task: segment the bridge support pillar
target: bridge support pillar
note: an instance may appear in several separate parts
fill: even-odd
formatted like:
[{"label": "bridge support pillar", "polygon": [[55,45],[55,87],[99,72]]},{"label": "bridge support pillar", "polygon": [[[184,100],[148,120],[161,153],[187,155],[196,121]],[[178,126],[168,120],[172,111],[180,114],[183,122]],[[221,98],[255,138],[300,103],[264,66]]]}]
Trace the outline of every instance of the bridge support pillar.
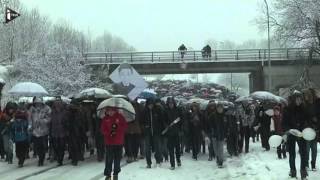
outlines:
[{"label": "bridge support pillar", "polygon": [[261,91],[265,90],[264,87],[264,79],[263,72],[262,70],[258,70],[258,71],[251,72],[249,75],[249,89],[250,93],[257,91]]}]

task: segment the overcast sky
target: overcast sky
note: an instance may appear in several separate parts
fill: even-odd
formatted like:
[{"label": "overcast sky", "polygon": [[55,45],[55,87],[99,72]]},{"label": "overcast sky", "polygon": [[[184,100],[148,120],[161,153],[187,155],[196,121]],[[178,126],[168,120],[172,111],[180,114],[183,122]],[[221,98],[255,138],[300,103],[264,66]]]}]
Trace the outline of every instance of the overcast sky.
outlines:
[{"label": "overcast sky", "polygon": [[176,50],[181,43],[194,49],[201,49],[205,44],[206,40],[212,38],[220,41],[228,39],[239,43],[249,39],[261,39],[266,35],[259,32],[253,21],[259,12],[258,3],[259,0],[20,0],[29,8],[37,7],[42,14],[49,16],[54,22],[59,20],[64,19],[73,24],[73,26],[81,30],[87,31],[89,27],[92,34],[96,36],[103,33],[106,30],[120,37],[140,51]]}]

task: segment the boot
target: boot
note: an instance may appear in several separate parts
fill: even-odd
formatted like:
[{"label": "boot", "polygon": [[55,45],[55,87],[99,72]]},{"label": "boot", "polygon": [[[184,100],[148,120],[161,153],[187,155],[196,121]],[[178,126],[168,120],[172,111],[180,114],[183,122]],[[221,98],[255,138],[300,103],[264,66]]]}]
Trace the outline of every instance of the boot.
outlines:
[{"label": "boot", "polygon": [[181,167],[181,162],[178,162],[177,165],[179,167]]},{"label": "boot", "polygon": [[316,166],[314,161],[312,161],[311,164],[312,171],[316,171]]},{"label": "boot", "polygon": [[290,170],[289,176],[292,178],[296,178],[296,170]]},{"label": "boot", "polygon": [[118,175],[113,175],[113,176],[112,180],[118,180]]},{"label": "boot", "polygon": [[301,175],[301,179],[305,179],[308,175],[308,174],[306,170],[302,170],[300,171]]}]

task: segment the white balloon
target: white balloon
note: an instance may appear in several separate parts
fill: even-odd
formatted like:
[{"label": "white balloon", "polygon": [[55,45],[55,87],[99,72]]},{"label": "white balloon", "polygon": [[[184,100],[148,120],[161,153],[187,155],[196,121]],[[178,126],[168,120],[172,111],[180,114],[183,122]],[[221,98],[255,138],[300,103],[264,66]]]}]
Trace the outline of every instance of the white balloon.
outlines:
[{"label": "white balloon", "polygon": [[269,116],[273,116],[274,114],[274,113],[273,109],[270,109],[264,112]]},{"label": "white balloon", "polygon": [[272,135],[269,139],[268,141],[270,146],[274,148],[279,147],[277,146],[281,145],[282,140],[283,140],[281,136],[277,135]]},{"label": "white balloon", "polygon": [[316,133],[314,129],[310,128],[306,128],[302,131],[303,137],[304,139],[308,141],[314,140],[316,136]]},{"label": "white balloon", "polygon": [[289,133],[297,137],[303,137],[302,131],[301,133],[299,130],[295,129],[291,129],[290,128]]}]

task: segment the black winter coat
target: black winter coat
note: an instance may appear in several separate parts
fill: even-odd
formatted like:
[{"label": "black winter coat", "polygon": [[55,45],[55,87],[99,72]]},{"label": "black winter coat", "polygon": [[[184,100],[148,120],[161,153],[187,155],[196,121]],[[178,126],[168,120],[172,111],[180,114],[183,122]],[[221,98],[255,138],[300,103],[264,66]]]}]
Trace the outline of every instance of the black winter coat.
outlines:
[{"label": "black winter coat", "polygon": [[215,138],[220,141],[223,141],[225,137],[226,133],[226,121],[227,123],[226,115],[223,113],[216,113],[209,116],[210,122],[210,127],[212,130],[212,137]]},{"label": "black winter coat", "polygon": [[308,119],[306,111],[304,106],[300,105],[302,106],[289,106],[284,109],[283,116],[282,127],[284,131],[287,131],[291,129],[296,129],[300,131],[301,131],[308,126]]},{"label": "black winter coat", "polygon": [[[166,111],[166,116],[165,120],[166,126],[168,126],[175,120],[179,117],[181,118],[180,112],[179,112],[177,108],[172,108],[174,109],[167,108]],[[167,132],[166,135],[170,137],[171,136],[178,136],[180,131],[181,131],[181,125],[182,119],[180,119],[180,121],[176,124],[175,124],[171,127],[170,128]]]},{"label": "black winter coat", "polygon": [[163,107],[155,106],[154,107],[151,111],[148,107],[145,107],[142,117],[142,122],[144,129],[146,137],[147,136],[161,135],[161,134],[165,127],[165,123],[164,121],[165,117],[164,113],[164,109],[161,108]]}]

